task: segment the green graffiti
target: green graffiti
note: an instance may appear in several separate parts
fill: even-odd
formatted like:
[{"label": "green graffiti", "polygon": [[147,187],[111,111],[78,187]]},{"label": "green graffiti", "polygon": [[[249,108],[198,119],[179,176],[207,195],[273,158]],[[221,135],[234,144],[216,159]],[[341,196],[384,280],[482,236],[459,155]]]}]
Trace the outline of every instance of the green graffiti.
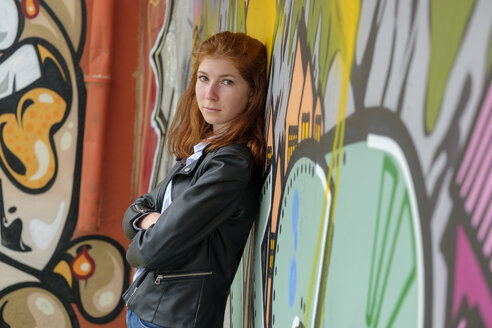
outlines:
[{"label": "green graffiti", "polygon": [[322,92],[325,90],[329,70],[331,66],[330,63],[336,52],[340,50],[339,45],[345,41],[340,39],[344,37],[342,36],[340,22],[336,19],[336,15],[324,1],[315,1],[310,5],[309,17],[307,23],[307,41],[312,54],[313,53],[317,38],[319,38],[319,51],[318,55],[319,61],[319,80]]},{"label": "green graffiti", "polygon": [[[401,291],[396,290],[395,300],[392,311],[389,311],[389,318],[387,326],[392,327],[398,315],[404,301],[410,290],[410,286],[415,282],[416,276],[416,263],[415,244],[411,219],[412,218],[408,194],[404,189],[404,194],[396,217],[394,216],[393,207],[395,204],[396,189],[399,182],[397,169],[394,163],[390,160],[388,156],[385,156],[383,164],[383,172],[381,176],[380,193],[378,204],[378,210],[376,220],[376,231],[373,246],[370,275],[369,288],[366,312],[366,323],[368,327],[377,327],[381,316],[385,293],[390,281],[389,276],[394,263],[395,253],[400,235],[400,233],[409,233],[411,236],[410,240],[412,247],[410,247],[412,256],[408,259],[411,265],[410,269],[406,274],[406,278],[401,287]],[[390,198],[386,213],[381,213],[382,204],[384,203],[383,198],[389,194]],[[391,179],[389,190],[383,190],[387,176]],[[400,229],[403,219],[407,219],[409,225],[408,229]],[[384,226],[384,231],[380,241],[379,235],[379,228],[382,223]],[[392,235],[390,235],[390,228],[395,225],[397,226],[392,230]],[[384,217],[384,222],[379,221]],[[382,286],[378,285],[382,281]],[[379,241],[382,244],[378,246]],[[379,254],[379,258],[376,262],[376,260]]]},{"label": "green graffiti", "polygon": [[[377,298],[376,292],[380,281],[383,256],[379,257],[376,276],[374,278],[375,267],[374,269],[377,256],[378,245],[380,230],[382,213],[383,201],[385,195],[390,197],[388,206],[386,206],[386,215],[384,219],[385,225],[384,234],[382,238],[383,242],[379,253],[385,254],[386,242],[387,242],[389,225],[395,200],[395,191],[398,181],[398,173],[396,167],[393,162],[389,160],[387,156],[385,156],[383,163],[379,192],[379,196],[376,217],[376,225],[375,236],[372,249],[371,264],[368,295],[366,311],[366,323],[369,327],[373,321],[372,315],[374,312],[375,301]],[[375,286],[372,285],[375,280]]]},{"label": "green graffiti", "polygon": [[425,124],[426,133],[430,133],[434,128],[439,115],[442,100],[452,66],[459,48],[461,44],[463,35],[466,29],[468,20],[474,6],[475,1],[449,0],[433,0],[431,3],[431,19],[430,23],[431,35],[431,49],[429,67],[429,78],[427,92],[427,98]]},{"label": "green graffiti", "polygon": [[[218,17],[218,11],[213,9],[219,8],[218,0],[215,0],[215,4],[213,7],[210,3],[207,5],[202,5],[202,14],[203,30],[202,36],[204,40],[217,32],[219,24]],[[213,2],[214,0],[209,1]]]},{"label": "green graffiti", "polygon": [[318,288],[314,279],[322,264],[320,260],[323,256],[327,245],[321,242],[326,235],[326,217],[322,217],[324,198],[324,188],[325,178],[316,173],[316,164],[313,160],[306,158],[300,158],[291,169],[282,191],[277,190],[273,192],[282,192],[283,196],[280,203],[279,216],[276,235],[273,266],[271,274],[272,278],[271,310],[272,316],[271,327],[292,327],[293,321],[297,316],[304,323],[311,313],[309,309],[309,303],[313,303],[311,299]]},{"label": "green graffiti", "polygon": [[[346,158],[341,171],[341,180],[346,182],[340,185],[336,207],[333,244],[329,256],[329,270],[319,270],[326,278],[326,284],[319,284],[318,296],[322,306],[318,306],[314,327],[418,327],[419,289],[417,277],[418,268],[423,264],[418,262],[415,228],[415,215],[410,204],[410,193],[413,193],[404,178],[402,168],[391,154],[367,147],[366,143],[361,142],[343,147]],[[350,299],[350,305],[339,301],[342,299]]]},{"label": "green graffiti", "polygon": [[[293,44],[294,42],[294,36],[296,36],[296,33],[295,33],[298,28],[301,17],[304,13],[306,2],[305,0],[300,0],[302,1],[294,1],[292,5],[292,10],[290,20],[290,29],[288,33],[289,37],[289,41],[288,48],[291,49],[296,47],[297,46]],[[290,56],[290,52],[288,58],[289,62],[291,60]],[[281,8],[285,8],[284,6]]]},{"label": "green graffiti", "polygon": [[244,0],[229,0],[229,8],[228,13],[235,13],[234,15],[228,14],[228,20],[227,24],[228,30],[242,32],[246,32],[246,4]]}]

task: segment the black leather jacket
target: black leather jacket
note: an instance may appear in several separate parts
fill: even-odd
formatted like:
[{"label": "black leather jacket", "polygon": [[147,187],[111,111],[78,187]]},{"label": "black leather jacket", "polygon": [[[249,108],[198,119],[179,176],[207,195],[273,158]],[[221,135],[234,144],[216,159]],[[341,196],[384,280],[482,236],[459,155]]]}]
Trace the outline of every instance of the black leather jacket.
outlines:
[{"label": "black leather jacket", "polygon": [[[197,161],[185,168],[181,161],[175,165],[168,176],[152,191],[139,197],[127,210],[124,216],[123,227],[126,236],[132,240],[126,255],[128,263],[134,267],[145,266],[146,270],[130,287],[123,296],[128,308],[134,312],[142,319],[164,327],[222,327],[227,295],[242,255],[245,244],[259,207],[259,196],[261,184],[260,171],[255,165],[251,153],[245,145],[233,144],[209,151]],[[172,178],[172,203],[164,212],[156,223],[146,230],[138,231],[134,230],[132,222],[146,212],[153,211],[161,212],[166,186]]]}]

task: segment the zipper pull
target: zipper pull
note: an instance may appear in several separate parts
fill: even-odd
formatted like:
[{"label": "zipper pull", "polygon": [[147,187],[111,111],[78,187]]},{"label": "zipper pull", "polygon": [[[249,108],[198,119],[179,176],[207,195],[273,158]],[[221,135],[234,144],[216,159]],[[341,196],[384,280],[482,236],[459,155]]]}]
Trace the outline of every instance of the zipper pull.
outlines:
[{"label": "zipper pull", "polygon": [[159,285],[162,279],[164,278],[163,275],[158,275],[155,280],[155,284],[158,285]]}]

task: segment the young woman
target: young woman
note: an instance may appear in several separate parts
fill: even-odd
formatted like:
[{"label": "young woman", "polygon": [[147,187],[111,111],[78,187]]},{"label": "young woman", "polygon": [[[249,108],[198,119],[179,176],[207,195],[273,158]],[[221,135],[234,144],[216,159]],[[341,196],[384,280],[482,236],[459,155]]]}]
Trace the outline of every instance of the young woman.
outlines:
[{"label": "young woman", "polygon": [[242,33],[221,32],[211,37],[202,44],[198,52],[190,83],[179,103],[168,137],[168,149],[179,160],[168,176],[152,191],[139,197],[125,212],[123,226],[126,235],[131,241],[126,256],[130,265],[137,268],[133,283],[123,296],[128,308],[127,323],[129,327],[222,327],[228,292],[238,266],[250,229],[258,211],[262,169],[265,153],[264,128],[264,112],[266,93],[266,49],[262,43]]}]

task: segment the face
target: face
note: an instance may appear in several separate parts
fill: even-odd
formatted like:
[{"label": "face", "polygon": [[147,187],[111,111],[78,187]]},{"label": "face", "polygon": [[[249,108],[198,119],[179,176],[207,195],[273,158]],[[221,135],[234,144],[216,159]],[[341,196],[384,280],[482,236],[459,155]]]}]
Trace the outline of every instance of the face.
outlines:
[{"label": "face", "polygon": [[230,122],[240,115],[246,108],[252,95],[251,89],[248,83],[244,80],[239,72],[231,61],[225,58],[205,57],[199,65],[197,75],[197,81],[195,87],[196,97],[199,108],[206,122],[212,125],[215,133],[227,128]]}]

